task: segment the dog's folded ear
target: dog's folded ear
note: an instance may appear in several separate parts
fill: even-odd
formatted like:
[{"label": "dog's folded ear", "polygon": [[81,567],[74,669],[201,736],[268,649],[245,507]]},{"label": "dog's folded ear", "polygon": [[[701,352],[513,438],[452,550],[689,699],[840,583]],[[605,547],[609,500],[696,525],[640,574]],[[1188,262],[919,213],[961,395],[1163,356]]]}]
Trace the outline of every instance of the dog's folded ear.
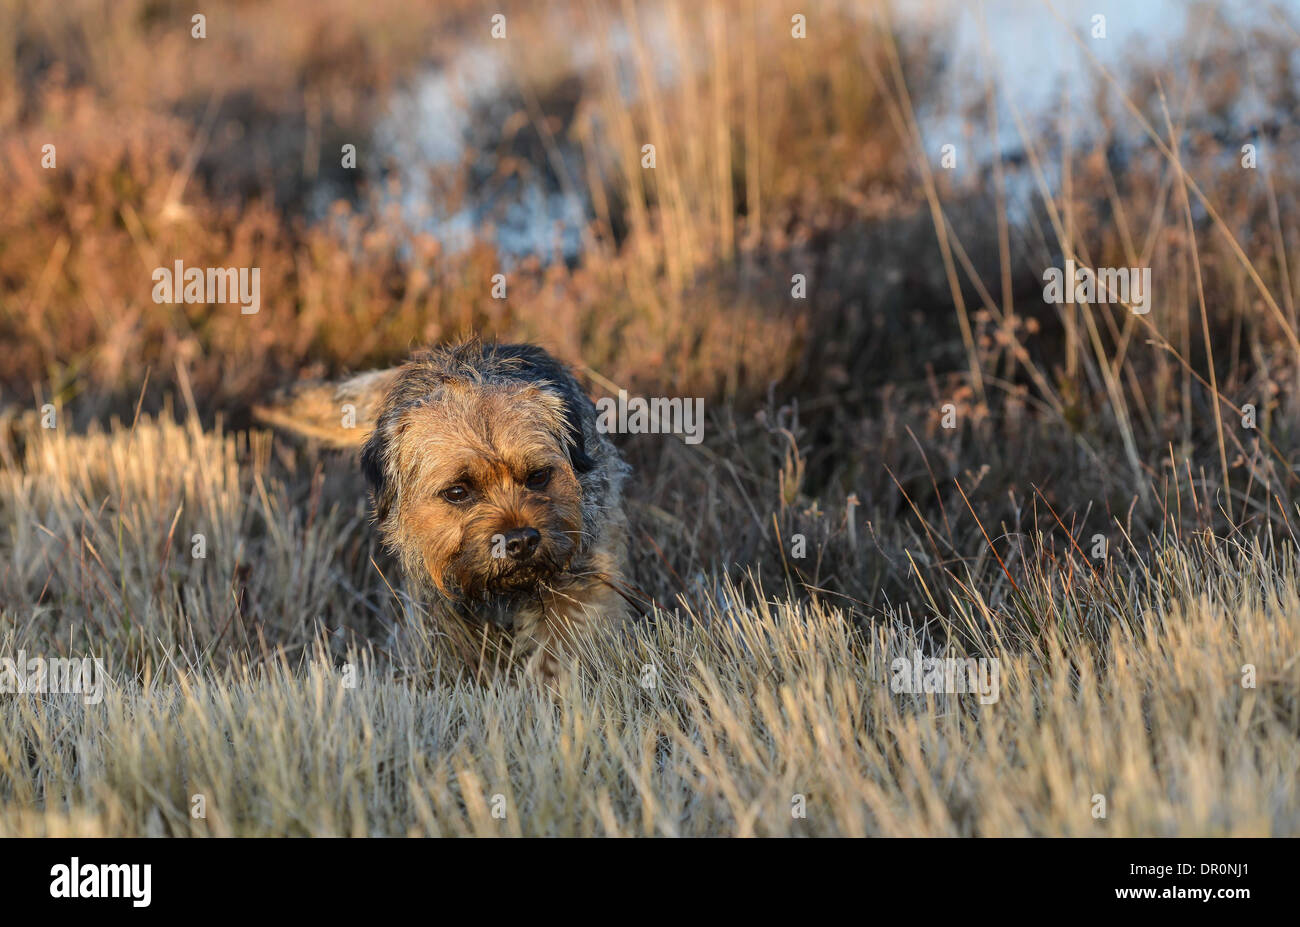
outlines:
[{"label": "dog's folded ear", "polygon": [[585,396],[580,396],[576,401],[571,397],[565,397],[565,416],[569,431],[567,446],[571,464],[576,472],[583,473],[591,471],[595,466],[595,462],[586,451],[582,416],[577,402],[590,404],[590,400]]},{"label": "dog's folded ear", "polygon": [[373,431],[361,453],[361,467],[371,491],[377,520],[381,522],[387,518],[395,498],[393,487],[386,474],[385,449],[383,430]]},{"label": "dog's folded ear", "polygon": [[590,472],[596,465],[586,450],[586,440],[583,427],[584,411],[588,412],[594,424],[594,407],[568,370],[541,348],[533,345],[514,344],[510,345],[494,345],[490,349],[494,356],[506,359],[530,381],[540,381],[547,392],[560,400],[563,406],[563,417],[566,425],[564,439],[570,462],[577,473]]},{"label": "dog's folded ear", "polygon": [[336,382],[311,381],[297,384],[276,394],[268,404],[255,406],[252,412],[259,421],[340,448],[353,448],[364,444],[375,427],[384,399],[402,368],[371,371]]},{"label": "dog's folded ear", "polygon": [[583,404],[590,408],[590,400],[583,394],[575,389],[568,389],[558,384],[547,384],[541,388],[549,395],[558,399],[561,405],[562,423],[559,437],[563,440],[572,468],[578,473],[587,473],[595,467],[595,462],[586,451],[586,442],[583,427]]}]

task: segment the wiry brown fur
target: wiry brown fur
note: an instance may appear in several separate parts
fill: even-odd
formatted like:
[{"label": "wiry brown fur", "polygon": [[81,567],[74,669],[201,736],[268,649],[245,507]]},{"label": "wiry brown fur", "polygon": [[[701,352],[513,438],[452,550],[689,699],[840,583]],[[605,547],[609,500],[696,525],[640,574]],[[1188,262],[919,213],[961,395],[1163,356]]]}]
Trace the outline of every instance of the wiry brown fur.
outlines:
[{"label": "wiry brown fur", "polygon": [[[310,384],[269,410],[258,410],[264,420],[338,444],[359,443],[352,433],[366,436],[361,465],[371,485],[375,519],[385,544],[399,557],[405,574],[427,604],[445,640],[471,664],[510,662],[521,656],[544,673],[552,673],[574,652],[574,633],[590,622],[621,621],[628,613],[619,589],[624,584],[626,521],[621,505],[621,485],[628,469],[607,437],[596,429],[594,408],[568,370],[539,348],[526,345],[488,345],[472,342],[418,354],[401,367],[355,377],[336,388]],[[531,554],[518,561],[504,554],[505,539],[530,529],[540,534]],[[357,411],[356,429],[335,428],[342,402],[352,402]]]},{"label": "wiry brown fur", "polygon": [[[365,443],[378,416],[379,408],[400,367],[360,374],[337,383],[319,382],[302,383],[275,396],[269,405],[254,406],[254,414],[263,422],[303,434],[335,447],[358,447]],[[347,406],[352,406],[353,427],[344,426]]]}]

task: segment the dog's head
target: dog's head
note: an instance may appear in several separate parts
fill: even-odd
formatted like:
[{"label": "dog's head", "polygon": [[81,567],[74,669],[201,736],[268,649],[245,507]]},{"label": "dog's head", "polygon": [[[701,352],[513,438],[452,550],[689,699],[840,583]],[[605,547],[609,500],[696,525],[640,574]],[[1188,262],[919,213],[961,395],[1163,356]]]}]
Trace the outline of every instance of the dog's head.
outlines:
[{"label": "dog's head", "polygon": [[583,528],[578,472],[591,465],[582,447],[580,420],[565,395],[544,382],[490,381],[475,377],[438,374],[416,365],[404,371],[390,389],[382,412],[362,454],[363,470],[371,485],[377,522],[388,545],[399,553],[408,572],[426,577],[447,597],[465,600],[529,592],[564,570],[580,547]]}]

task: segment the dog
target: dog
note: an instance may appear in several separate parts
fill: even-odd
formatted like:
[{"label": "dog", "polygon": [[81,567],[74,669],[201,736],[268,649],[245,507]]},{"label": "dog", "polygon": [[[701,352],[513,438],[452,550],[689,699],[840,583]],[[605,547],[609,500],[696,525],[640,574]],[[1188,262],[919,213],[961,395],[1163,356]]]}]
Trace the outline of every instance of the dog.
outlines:
[{"label": "dog", "polygon": [[361,374],[337,383],[308,383],[293,388],[253,412],[261,421],[340,447],[361,447],[360,468],[369,485],[374,521],[383,540],[453,651],[473,666],[520,666],[551,679],[572,663],[583,627],[626,621],[627,522],[622,503],[623,484],[630,470],[609,438],[597,428],[595,407],[569,369],[540,347],[526,344],[488,344],[476,340],[422,351],[398,367]]}]

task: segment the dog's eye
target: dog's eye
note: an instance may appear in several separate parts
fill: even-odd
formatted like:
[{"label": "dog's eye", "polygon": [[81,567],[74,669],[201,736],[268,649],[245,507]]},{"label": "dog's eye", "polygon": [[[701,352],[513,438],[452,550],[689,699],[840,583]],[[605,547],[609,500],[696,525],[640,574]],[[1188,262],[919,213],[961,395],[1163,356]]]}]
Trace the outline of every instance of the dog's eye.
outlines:
[{"label": "dog's eye", "polygon": [[468,500],[470,496],[470,492],[464,485],[456,484],[442,491],[441,496],[447,501],[454,504],[462,503]]},{"label": "dog's eye", "polygon": [[544,490],[549,483],[552,473],[551,468],[542,468],[533,471],[526,476],[525,484],[527,488],[534,490]]}]

